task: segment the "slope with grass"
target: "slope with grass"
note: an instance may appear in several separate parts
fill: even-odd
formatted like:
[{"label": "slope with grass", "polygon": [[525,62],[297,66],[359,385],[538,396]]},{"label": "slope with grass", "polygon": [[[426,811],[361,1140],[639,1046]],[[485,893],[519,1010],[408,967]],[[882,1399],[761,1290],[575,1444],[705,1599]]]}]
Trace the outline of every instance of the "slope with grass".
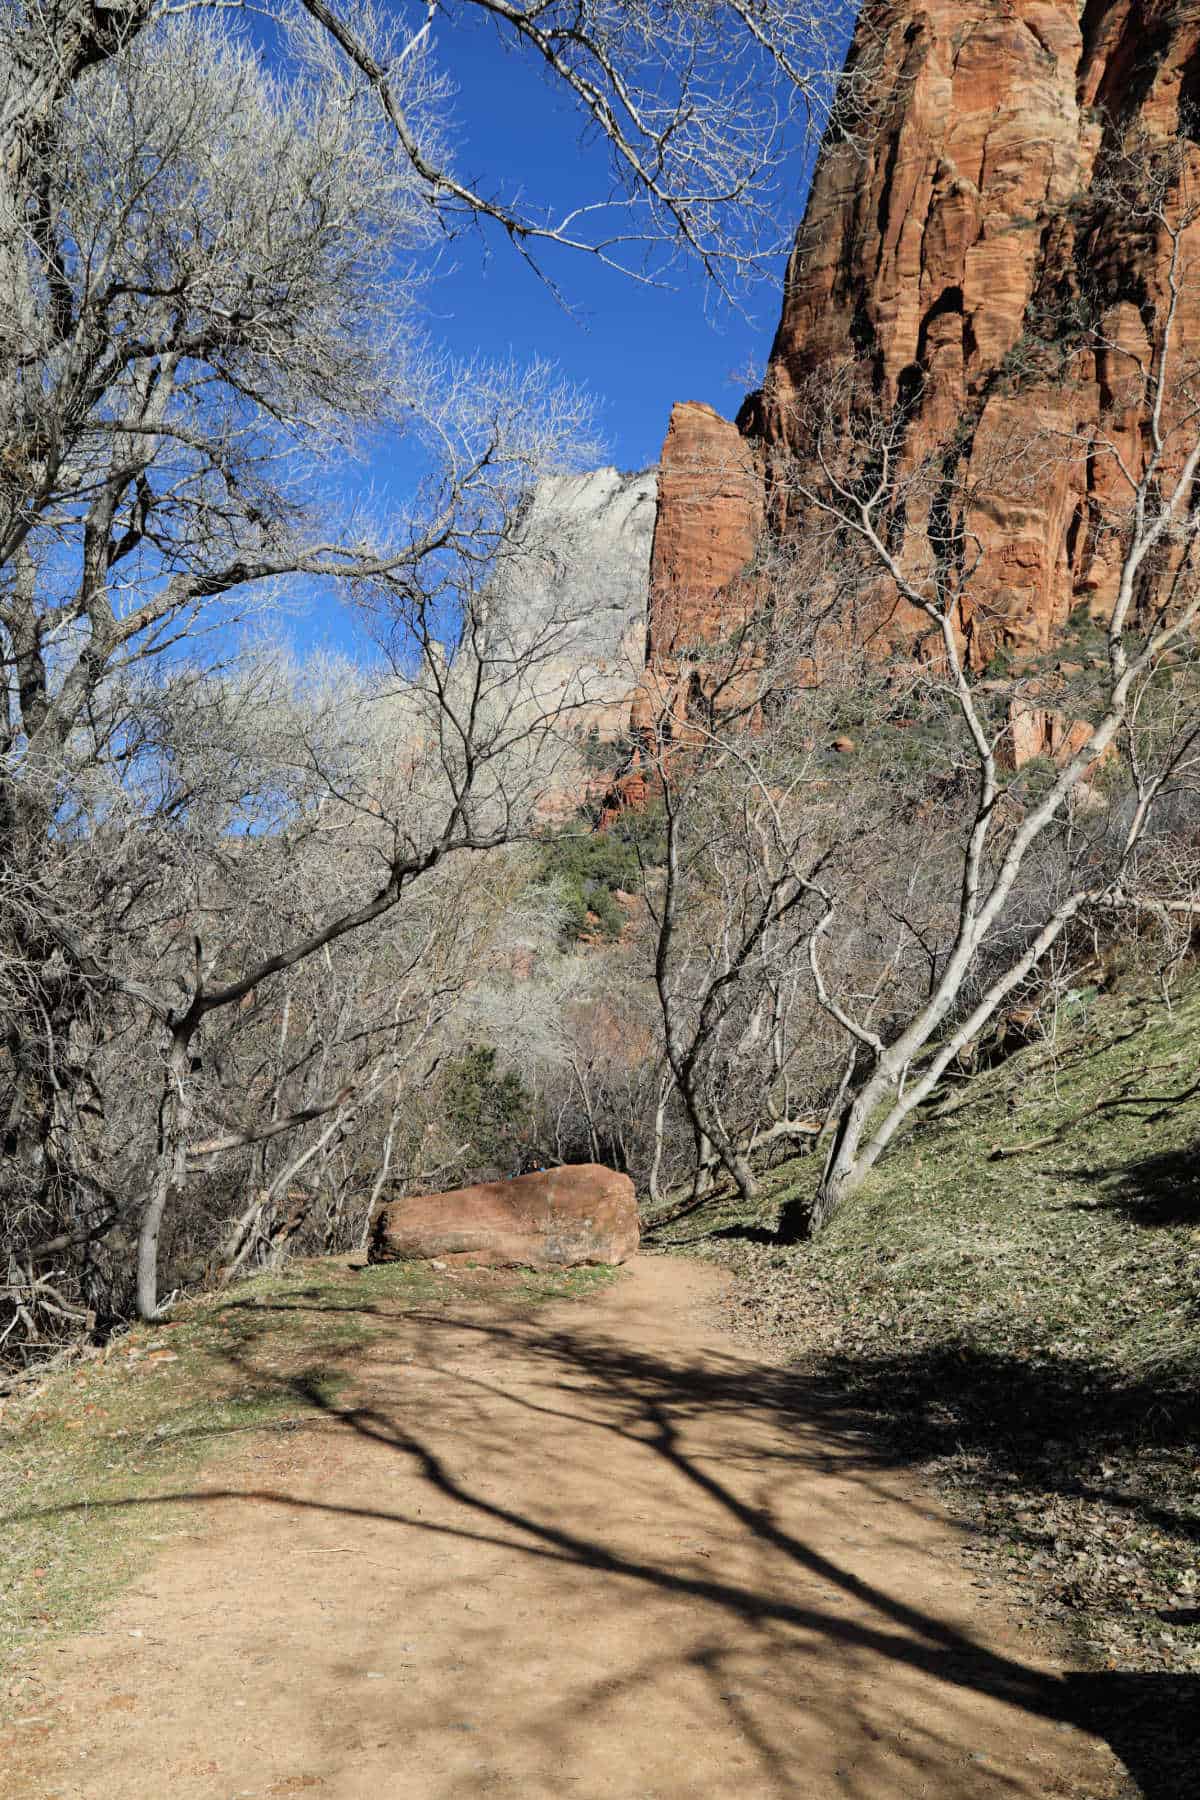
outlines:
[{"label": "slope with grass", "polygon": [[[739,1329],[782,1350],[861,1412],[900,1454],[937,1474],[968,1531],[980,1582],[1016,1586],[1030,1617],[1066,1626],[1098,1666],[1178,1681],[1181,1706],[1196,1706],[1200,1633],[1200,980],[1170,1008],[1144,994],[1100,996],[1059,1035],[938,1096],[924,1116],[814,1245],[781,1250],[768,1240],[779,1207],[817,1181],[818,1157],[789,1160],[765,1178],[759,1215],[747,1219],[728,1190],[655,1232],[658,1241],[722,1260],[742,1276],[730,1305]],[[1181,1794],[1200,1792],[1200,1758],[1163,1775]]]}]

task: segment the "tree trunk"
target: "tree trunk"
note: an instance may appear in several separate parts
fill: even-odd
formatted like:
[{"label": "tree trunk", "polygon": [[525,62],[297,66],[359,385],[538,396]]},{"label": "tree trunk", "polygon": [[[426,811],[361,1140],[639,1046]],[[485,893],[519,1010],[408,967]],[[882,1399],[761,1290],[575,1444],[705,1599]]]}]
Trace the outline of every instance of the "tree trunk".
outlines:
[{"label": "tree trunk", "polygon": [[191,1027],[172,1030],[159,1115],[158,1165],[154,1183],[143,1212],[138,1241],[136,1302],[139,1319],[153,1323],[162,1317],[158,1288],[158,1251],[161,1228],[170,1194],[184,1184],[186,1172],[187,1133],[191,1119],[187,1090]]},{"label": "tree trunk", "polygon": [[749,1204],[756,1200],[758,1193],[758,1183],[747,1157],[735,1149],[730,1158],[730,1169],[738,1189],[739,1195],[743,1202]]},{"label": "tree trunk", "polygon": [[691,1196],[692,1203],[698,1202],[709,1190],[713,1184],[713,1172],[714,1162],[711,1143],[701,1128],[695,1126],[695,1163]]},{"label": "tree trunk", "polygon": [[665,1117],[672,1084],[672,1079],[669,1070],[660,1078],[655,1117],[653,1159],[649,1175],[649,1193],[652,1204],[657,1208],[662,1205],[661,1176],[665,1134]]},{"label": "tree trunk", "polygon": [[369,1196],[358,1247],[362,1252],[367,1249],[375,1212],[390,1178],[399,1119],[401,1096],[400,1076],[398,1071],[395,1077],[395,1087],[384,1139],[383,1154]]},{"label": "tree trunk", "polygon": [[853,1098],[840,1115],[819,1185],[812,1198],[791,1200],[781,1211],[778,1228],[779,1240],[786,1244],[810,1240],[821,1231],[841,1205],[861,1183],[873,1162],[859,1156],[863,1136],[875,1105],[872,1083]]}]

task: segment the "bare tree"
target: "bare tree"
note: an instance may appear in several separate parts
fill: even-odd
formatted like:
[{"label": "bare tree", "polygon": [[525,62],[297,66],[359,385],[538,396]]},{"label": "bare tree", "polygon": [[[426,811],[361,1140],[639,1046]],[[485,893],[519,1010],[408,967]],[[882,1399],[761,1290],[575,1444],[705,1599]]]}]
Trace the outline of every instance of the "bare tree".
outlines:
[{"label": "bare tree", "polygon": [[812,657],[830,601],[812,602],[804,554],[776,550],[749,569],[727,611],[725,637],[675,641],[675,655],[645,679],[641,710],[650,722],[640,731],[636,751],[663,819],[664,865],[644,868],[644,887],[654,931],[653,962],[666,1062],[694,1135],[697,1196],[722,1164],[747,1199],[757,1190],[752,1158],[768,1144],[806,1142],[813,1134],[813,1096],[799,1075],[795,1051],[806,1020],[799,957],[812,923],[811,895],[797,867],[820,857],[819,844],[830,842],[827,752],[842,691],[829,666],[818,684]]},{"label": "bare tree", "polygon": [[[4,221],[9,298],[3,410],[2,631],[7,672],[0,815],[7,871],[5,1153],[15,1207],[52,1228],[22,1232],[28,1261],[101,1236],[123,1210],[86,1143],[91,1053],[130,1008],[141,1017],[150,1084],[159,1079],[154,1170],[140,1204],[139,1310],[156,1314],[158,1238],[168,1197],[186,1184],[198,1037],[210,1018],[395,907],[410,886],[454,850],[500,843],[528,797],[537,720],[515,714],[512,666],[477,652],[479,589],[524,490],[579,443],[578,408],[542,374],[478,376],[457,407],[440,392],[445,372],[410,355],[402,269],[424,240],[418,201],[384,126],[318,60],[285,86],[213,26],[169,22],[139,34],[82,76],[21,166],[26,205]],[[290,738],[255,706],[234,717],[229,686],[177,661],[272,599],[282,581],[334,581],[372,606],[392,656],[408,787],[367,794],[343,731]],[[228,891],[248,883],[260,839],[302,836],[323,795],[372,818],[377,846],[360,891],[296,917],[268,950],[225,935]],[[417,509],[379,524],[321,512],[320,472],[362,432],[418,413],[438,453]],[[153,963],[123,953],[139,929],[156,938]]]},{"label": "bare tree", "polygon": [[[822,115],[837,38],[833,16],[793,6],[422,4],[383,13],[306,1],[273,10],[279,52],[269,67],[224,5],[4,0],[0,75],[0,778],[3,1208],[9,1267],[4,1337],[33,1344],[128,1305],[123,1273],[136,1240],[137,1310],[159,1316],[160,1237],[188,1209],[224,1211],[230,1260],[273,1240],[286,1190],[350,1144],[432,1016],[371,1012],[357,1039],[349,1015],[371,987],[322,982],[352,940],[380,932],[460,851],[487,855],[523,828],[562,751],[552,704],[532,704],[538,668],[563,642],[554,621],[516,649],[489,634],[485,593],[503,557],[531,552],[512,527],[541,471],[570,464],[587,434],[582,409],[545,371],[454,369],[425,343],[418,308],[437,239],[466,225],[494,228],[523,252],[570,247],[656,280],[686,254],[732,293],[774,239],[767,190],[795,130]],[[446,86],[457,28],[477,20],[539,68],[602,147],[612,178],[563,217],[460,174],[448,149]],[[380,676],[348,704],[296,702],[261,658],[238,668],[234,630],[262,617],[298,588],[336,588],[360,608],[383,657]],[[386,431],[420,433],[430,473],[406,510],[333,504],[346,462]],[[407,922],[391,951],[405,970]]]},{"label": "bare tree", "polygon": [[[415,0],[384,10],[365,0],[279,0],[265,10],[294,54],[300,42],[340,85],[351,71],[390,132],[408,184],[443,231],[493,226],[527,258],[558,249],[585,252],[640,280],[657,280],[678,260],[696,264],[723,290],[734,294],[748,275],[765,273],[791,228],[775,209],[775,176],[789,153],[824,129],[836,96],[843,131],[852,129],[866,70],[841,70],[854,9],[833,0],[716,0]],[[562,211],[530,196],[519,176],[510,185],[466,173],[446,140],[448,83],[461,41],[485,30],[494,49],[535,69],[597,151],[595,183]],[[127,0],[114,8],[89,0],[6,0],[10,62],[0,102],[0,167],[17,169],[79,80],[177,10],[162,0]],[[214,0],[200,0],[196,13],[236,11]]]},{"label": "bare tree", "polygon": [[[936,480],[944,496],[945,460],[938,452],[915,469],[904,466],[905,415],[843,406],[846,392],[862,390],[858,375],[810,400],[808,455],[779,468],[778,477],[810,520],[826,523],[830,557],[846,548],[862,558],[863,581],[928,623],[929,682],[945,696],[950,731],[940,761],[960,800],[953,831],[955,908],[948,933],[932,952],[929,988],[882,1031],[831,975],[827,963],[846,910],[846,894],[811,867],[803,875],[821,911],[807,946],[816,1000],[854,1048],[857,1063],[814,1203],[784,1228],[816,1231],[858,1185],[964,1049],[1038,970],[1075,922],[1101,914],[1195,915],[1189,881],[1179,888],[1167,856],[1150,850],[1156,813],[1194,789],[1200,740],[1200,697],[1193,671],[1193,644],[1200,603],[1195,564],[1200,528],[1196,497],[1200,442],[1195,359],[1180,330],[1197,213],[1187,194],[1186,158],[1122,147],[1114,156],[1108,192],[1163,260],[1162,296],[1142,352],[1120,339],[1103,304],[1084,322],[1049,315],[1046,348],[1071,354],[1102,352],[1120,367],[1119,430],[1093,432],[1085,445],[1047,433],[1020,446],[1006,480],[1043,481],[1053,461],[1085,454],[1106,469],[1108,500],[1097,500],[1092,529],[1105,546],[1114,572],[1104,610],[1087,621],[1103,649],[1078,690],[1056,701],[1072,709],[1056,758],[1014,772],[1013,732],[1024,710],[1056,704],[1035,674],[1007,683],[983,683],[966,662],[964,627],[979,569],[980,544],[973,522],[981,494],[959,494],[934,515],[928,501]],[[905,506],[931,521],[927,552],[909,559],[893,522]]]}]

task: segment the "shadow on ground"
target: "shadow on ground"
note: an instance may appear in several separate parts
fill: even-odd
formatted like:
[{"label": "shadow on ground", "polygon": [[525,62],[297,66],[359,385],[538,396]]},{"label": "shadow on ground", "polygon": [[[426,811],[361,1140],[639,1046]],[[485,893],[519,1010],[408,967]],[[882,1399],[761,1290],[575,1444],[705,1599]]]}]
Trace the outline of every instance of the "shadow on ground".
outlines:
[{"label": "shadow on ground", "polygon": [[[279,1379],[300,1411],[383,1449],[403,1462],[406,1479],[379,1506],[351,1506],[270,1489],[184,1492],[110,1503],[114,1507],[252,1499],[285,1510],[313,1510],[421,1534],[430,1545],[453,1538],[502,1548],[520,1558],[600,1571],[623,1578],[626,1592],[667,1591],[695,1602],[719,1643],[722,1619],[749,1622],[762,1640],[766,1665],[804,1670],[780,1660],[815,1641],[847,1647],[852,1663],[920,1674],[949,1689],[994,1697],[1027,1716],[1081,1728],[1111,1745],[1145,1800],[1193,1800],[1199,1789],[1195,1739],[1200,1710],[1200,1677],[1105,1672],[1052,1675],[1015,1657],[995,1653],[937,1615],[906,1604],[783,1528],[770,1504],[749,1504],[721,1459],[688,1452],[688,1423],[726,1414],[739,1428],[753,1418],[770,1424],[774,1449],[753,1452],[776,1485],[802,1479],[806,1469],[836,1468],[866,1485],[914,1455],[925,1456],[943,1428],[934,1422],[907,1448],[884,1448],[863,1423],[871,1399],[871,1371],[858,1370],[846,1393],[777,1366],[712,1355],[703,1365],[649,1353],[582,1327],[425,1312],[403,1321],[414,1368],[460,1363],[462,1391],[482,1404],[502,1400],[532,1433],[542,1421],[571,1421],[595,1436],[595,1456],[618,1438],[719,1509],[729,1536],[782,1560],[792,1576],[771,1589],[726,1579],[720,1558],[683,1567],[653,1554],[616,1550],[597,1533],[552,1521],[535,1499],[521,1506],[495,1498],[487,1481],[458,1475],[422,1428],[419,1403],[394,1409],[335,1403],[324,1382],[303,1374]],[[1032,1435],[1052,1416],[1058,1430],[1082,1429],[1107,1404],[1104,1394],[1079,1393],[1064,1370],[997,1364],[965,1371],[959,1364],[913,1361],[902,1371],[916,1406],[950,1382],[971,1388],[977,1430],[985,1431],[991,1406],[1001,1404],[1010,1422],[1024,1412]],[[246,1381],[263,1384],[251,1331],[229,1356]],[[544,1380],[507,1380],[507,1352],[543,1368]],[[261,1335],[268,1342],[277,1302],[242,1302],[241,1318],[261,1313]],[[715,1689],[729,1684],[714,1651],[714,1705],[740,1698]],[[838,1790],[868,1797],[872,1789],[850,1784]],[[759,1746],[764,1769],[775,1752]]]},{"label": "shadow on ground", "polygon": [[1194,1369],[1156,1370],[1152,1379],[1117,1381],[1107,1369],[1082,1359],[988,1351],[965,1341],[903,1352],[828,1359],[821,1376],[820,1389],[871,1420],[899,1456],[920,1463],[964,1452],[985,1457],[991,1470],[1010,1486],[1097,1500],[1200,1543],[1200,1506],[1175,1505],[1154,1494],[1106,1487],[1094,1477],[1108,1455],[1118,1459],[1193,1446],[1200,1438],[1200,1394]]},{"label": "shadow on ground", "polygon": [[1116,1212],[1133,1223],[1147,1227],[1193,1226],[1200,1223],[1200,1147],[1192,1146],[1183,1150],[1172,1150],[1111,1167],[1083,1167],[1062,1171],[1069,1179],[1089,1185],[1098,1192],[1095,1202],[1081,1204],[1081,1210],[1106,1210]]}]

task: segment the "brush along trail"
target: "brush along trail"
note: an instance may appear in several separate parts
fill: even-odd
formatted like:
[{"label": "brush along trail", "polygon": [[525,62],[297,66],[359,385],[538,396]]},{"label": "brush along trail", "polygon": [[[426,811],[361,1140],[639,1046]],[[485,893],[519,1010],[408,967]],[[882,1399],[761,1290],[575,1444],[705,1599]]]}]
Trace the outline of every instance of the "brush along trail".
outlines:
[{"label": "brush along trail", "polygon": [[[975,1589],[960,1559],[958,1533],[928,1494],[786,1368],[763,1362],[714,1324],[712,1302],[728,1276],[676,1258],[639,1257],[608,1286],[536,1308],[480,1299],[374,1315],[336,1399],[297,1380],[296,1416],[250,1432],[200,1475],[155,1491],[155,1519],[169,1506],[177,1527],[90,1631],[39,1651],[37,1701],[2,1734],[0,1793],[34,1800],[213,1800],[312,1793],[314,1800],[461,1800],[480,1795],[628,1800],[862,1796],[862,1800],[1031,1800],[1116,1794],[1123,1772],[1095,1734],[1090,1675],[1066,1671],[1002,1601]],[[270,1296],[259,1301],[261,1331],[238,1352],[261,1373],[272,1341]],[[98,1545],[121,1496],[88,1514]]]}]

